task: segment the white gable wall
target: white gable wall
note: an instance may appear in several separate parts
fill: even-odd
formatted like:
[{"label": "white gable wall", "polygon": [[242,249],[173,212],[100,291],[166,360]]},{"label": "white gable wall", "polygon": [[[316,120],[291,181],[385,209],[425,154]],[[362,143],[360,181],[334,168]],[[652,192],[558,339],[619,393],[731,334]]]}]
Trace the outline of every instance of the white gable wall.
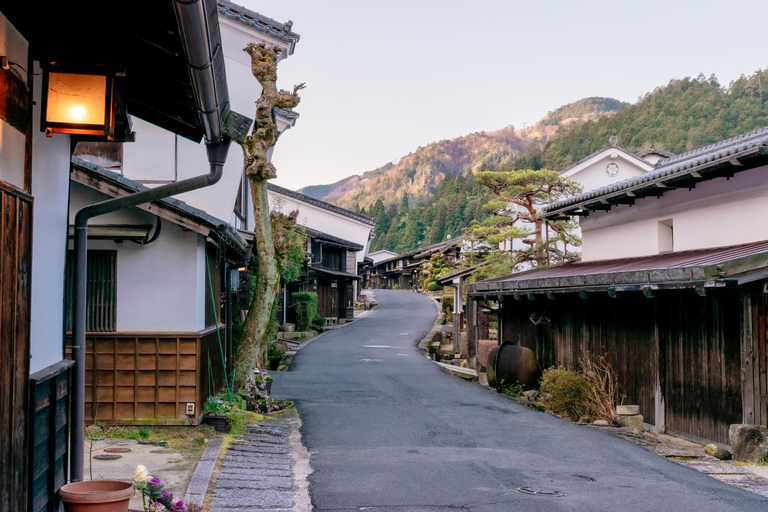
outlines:
[{"label": "white gable wall", "polygon": [[677,189],[666,193],[660,198],[644,198],[637,201],[634,206],[619,205],[606,212],[593,212],[587,217],[580,220],[583,238],[582,257],[584,261],[643,256],[657,254],[666,249],[659,239],[672,227],[672,250],[677,251],[712,248],[768,240],[768,223],[761,221],[768,217],[768,165],[738,173],[729,180],[720,178],[700,183],[693,190]]},{"label": "white gable wall", "polygon": [[[653,165],[619,148],[606,148],[605,150],[576,166],[562,173],[562,175],[580,183],[584,193],[634,177],[654,169]],[[606,169],[612,163],[617,165],[619,169],[615,177],[607,174]]]},{"label": "white gable wall", "polygon": [[[275,192],[269,191],[270,208],[274,209],[278,203],[282,212],[286,214],[296,210],[300,211],[296,222],[307,227],[363,246],[363,251],[356,251],[356,263],[362,262],[369,249],[369,235],[374,227],[356,220]],[[356,274],[356,268],[349,271]]]}]

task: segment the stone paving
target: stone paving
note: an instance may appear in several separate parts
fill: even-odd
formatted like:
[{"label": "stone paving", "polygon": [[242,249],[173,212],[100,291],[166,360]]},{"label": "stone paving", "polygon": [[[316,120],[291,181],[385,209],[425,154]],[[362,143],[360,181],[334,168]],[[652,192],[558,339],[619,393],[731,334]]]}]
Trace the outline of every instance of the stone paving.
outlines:
[{"label": "stone paving", "polygon": [[720,481],[746,490],[762,496],[768,497],[768,479],[760,475],[759,467],[751,465],[741,465],[733,461],[723,461],[709,455],[704,452],[703,446],[677,438],[669,436],[656,436],[647,433],[637,434],[622,428],[588,425],[588,427],[607,432],[643,447],[656,454],[674,462],[706,474]]},{"label": "stone paving", "polygon": [[294,483],[289,439],[290,427],[280,420],[266,420],[248,426],[246,434],[238,437],[229,444],[223,457],[213,489],[210,512],[255,512],[268,511],[273,512],[293,510],[294,504]]}]

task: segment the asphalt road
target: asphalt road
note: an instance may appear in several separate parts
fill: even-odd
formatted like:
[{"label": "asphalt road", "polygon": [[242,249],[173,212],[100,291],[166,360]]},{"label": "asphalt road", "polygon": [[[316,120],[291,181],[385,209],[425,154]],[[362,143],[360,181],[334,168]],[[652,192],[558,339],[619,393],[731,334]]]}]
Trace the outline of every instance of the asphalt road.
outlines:
[{"label": "asphalt road", "polygon": [[[768,499],[721,483],[705,475],[666,460],[631,443],[523,407],[494,392],[452,376],[421,355],[415,345],[430,330],[437,310],[429,298],[407,291],[376,290],[381,307],[366,318],[322,336],[297,354],[290,371],[275,375],[275,398],[295,400],[303,421],[302,436],[311,456],[310,494],[316,510],[427,511],[458,509],[477,512],[494,511],[757,511],[768,510]],[[558,492],[563,496],[523,494],[519,488]]]}]

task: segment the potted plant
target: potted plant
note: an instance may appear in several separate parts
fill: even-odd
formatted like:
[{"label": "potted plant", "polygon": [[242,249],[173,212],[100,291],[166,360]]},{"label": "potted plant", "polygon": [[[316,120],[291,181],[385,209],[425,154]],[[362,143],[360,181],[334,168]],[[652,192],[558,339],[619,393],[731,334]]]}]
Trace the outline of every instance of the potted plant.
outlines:
[{"label": "potted plant", "polygon": [[266,370],[258,371],[258,369],[255,373],[254,378],[256,384],[260,389],[264,389],[267,393],[271,394],[273,379],[273,377],[268,374]]},{"label": "potted plant", "polygon": [[203,415],[205,423],[211,426],[218,432],[229,432],[230,428],[230,422],[228,417],[229,407],[224,401],[216,397],[208,397],[204,405],[204,415]]}]

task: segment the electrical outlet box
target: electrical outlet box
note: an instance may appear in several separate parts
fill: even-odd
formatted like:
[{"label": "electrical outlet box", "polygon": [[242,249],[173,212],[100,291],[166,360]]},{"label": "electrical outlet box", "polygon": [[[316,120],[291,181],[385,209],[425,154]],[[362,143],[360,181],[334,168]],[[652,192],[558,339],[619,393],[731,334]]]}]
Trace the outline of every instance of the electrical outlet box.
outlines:
[{"label": "electrical outlet box", "polygon": [[190,416],[194,416],[195,412],[195,404],[194,402],[190,402],[186,404],[186,415]]}]

